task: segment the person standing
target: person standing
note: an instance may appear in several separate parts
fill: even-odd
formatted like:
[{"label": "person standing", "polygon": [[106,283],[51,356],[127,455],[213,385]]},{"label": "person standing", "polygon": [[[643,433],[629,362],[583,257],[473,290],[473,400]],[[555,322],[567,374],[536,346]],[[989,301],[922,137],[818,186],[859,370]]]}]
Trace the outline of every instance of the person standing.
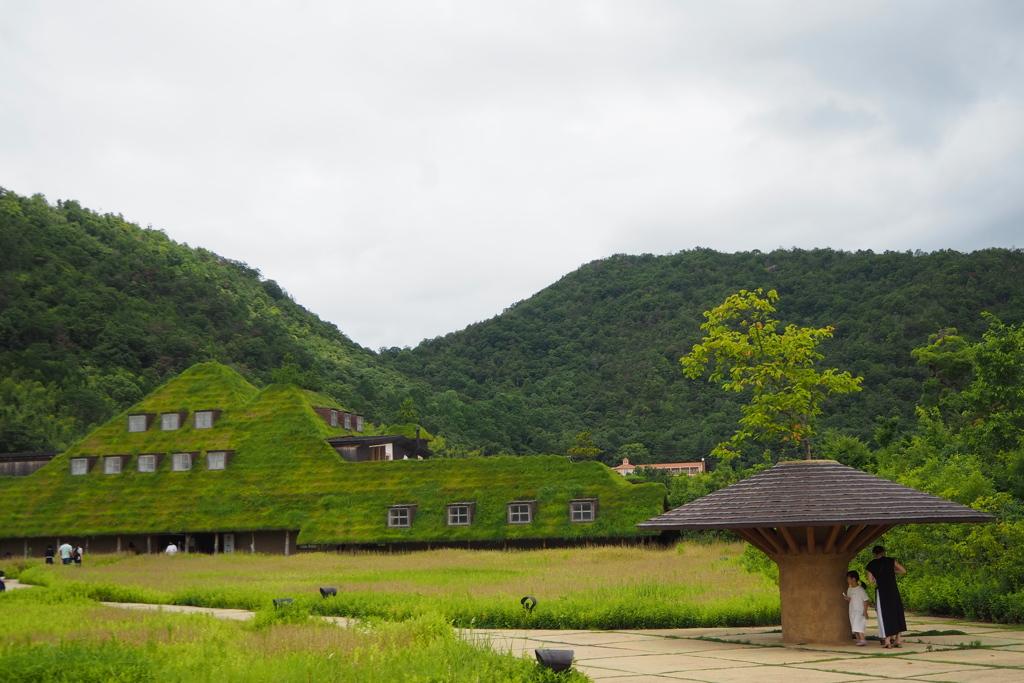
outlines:
[{"label": "person standing", "polygon": [[48,545],[46,550],[45,559],[45,563],[52,565],[54,558],[54,551],[52,545]]},{"label": "person standing", "polygon": [[848,603],[850,621],[852,630],[857,639],[856,646],[863,646],[867,644],[865,637],[866,628],[868,596],[864,585],[860,580],[859,572],[849,570],[847,577],[849,588],[843,596]]},{"label": "person standing", "polygon": [[58,553],[62,560],[62,564],[67,565],[71,564],[71,559],[73,551],[73,547],[65,541],[58,549]]},{"label": "person standing", "polygon": [[166,548],[165,553],[169,556],[173,556],[177,554],[178,550],[176,545],[171,541]]},{"label": "person standing", "polygon": [[876,609],[878,620],[879,638],[885,648],[902,648],[901,632],[907,630],[903,605],[896,581],[896,574],[906,574],[907,570],[893,558],[886,556],[885,548],[879,545],[872,548],[873,560],[866,565],[869,583],[876,584]]},{"label": "person standing", "polygon": [[83,549],[80,545],[74,549],[72,557],[74,564],[81,567],[83,555]]}]

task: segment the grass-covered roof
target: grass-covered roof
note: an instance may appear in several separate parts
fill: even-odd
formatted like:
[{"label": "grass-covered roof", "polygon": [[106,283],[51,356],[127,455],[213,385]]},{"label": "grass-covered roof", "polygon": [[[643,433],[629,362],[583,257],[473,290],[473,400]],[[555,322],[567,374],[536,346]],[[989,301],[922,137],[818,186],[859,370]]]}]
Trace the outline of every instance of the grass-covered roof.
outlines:
[{"label": "grass-covered roof", "polygon": [[[355,433],[328,425],[312,407],[343,408],[327,396],[312,395],[294,386],[275,384],[258,391],[230,368],[213,362],[196,365],[96,430],[31,476],[0,479],[0,532],[6,537],[299,529],[298,543],[376,543],[383,542],[627,536],[644,534],[633,525],[661,512],[666,489],[660,484],[633,485],[599,463],[571,463],[561,456],[504,457],[477,459],[349,463],[342,460],[324,438]],[[128,433],[128,414],[186,411],[190,414],[178,431],[161,431],[158,418],[145,433]],[[72,457],[130,455],[121,474],[104,474],[101,460],[85,475],[69,474]],[[567,507],[573,498],[598,498],[598,515],[592,524],[572,524]],[[529,525],[507,525],[506,504],[518,500],[537,500],[535,521]],[[468,527],[446,527],[445,505],[458,502],[475,502],[474,522]],[[417,504],[414,522],[408,529],[388,529],[385,520],[388,505]],[[189,451],[201,454],[190,472],[172,472],[170,453]],[[216,450],[235,451],[225,470],[205,470],[205,453]],[[167,453],[154,474],[136,471],[138,454]],[[196,410],[220,410],[213,429],[194,429],[192,415]]]}]

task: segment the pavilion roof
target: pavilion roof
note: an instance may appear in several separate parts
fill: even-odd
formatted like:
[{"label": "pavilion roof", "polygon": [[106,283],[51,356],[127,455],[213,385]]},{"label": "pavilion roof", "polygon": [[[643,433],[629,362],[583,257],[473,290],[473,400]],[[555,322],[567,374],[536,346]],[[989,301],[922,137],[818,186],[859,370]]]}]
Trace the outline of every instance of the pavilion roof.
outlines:
[{"label": "pavilion roof", "polygon": [[831,460],[804,460],[780,463],[746,479],[636,525],[643,529],[744,529],[763,527],[857,525],[884,525],[916,523],[994,522],[994,516],[875,476]]}]

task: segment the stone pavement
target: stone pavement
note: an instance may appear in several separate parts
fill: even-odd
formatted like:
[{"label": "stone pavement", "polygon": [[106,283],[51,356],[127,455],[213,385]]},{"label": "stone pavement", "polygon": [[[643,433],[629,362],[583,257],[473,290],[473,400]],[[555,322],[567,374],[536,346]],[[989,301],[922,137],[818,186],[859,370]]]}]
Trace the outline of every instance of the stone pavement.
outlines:
[{"label": "stone pavement", "polygon": [[[603,631],[538,631],[484,630],[464,631],[462,636],[498,649],[532,656],[534,648],[571,649],[575,651],[575,667],[600,683],[647,683],[675,681],[697,681],[708,683],[834,683],[901,680],[940,683],[1019,683],[1024,680],[1024,630],[936,617],[907,615],[908,628],[901,650],[885,650],[874,640],[867,647],[847,646],[782,646],[779,628],[734,628]],[[925,635],[931,632],[958,631],[964,635]],[[869,635],[875,631],[874,623],[869,623]]]},{"label": "stone pavement", "polygon": [[[778,627],[598,631],[526,630],[460,630],[463,638],[504,651],[533,656],[535,648],[575,650],[575,667],[599,683],[667,683],[671,681],[696,681],[704,683],[834,683],[899,680],[935,683],[1019,683],[1024,681],[1024,629],[908,614],[903,649],[885,650],[872,640],[867,647],[845,646],[782,646]],[[254,613],[243,610],[110,602],[102,604],[114,607],[184,613],[204,613],[221,619],[250,620]],[[327,619],[344,626],[356,621],[335,616]],[[28,588],[13,580],[7,582],[8,589]],[[869,635],[876,632],[873,619],[869,621]]]}]

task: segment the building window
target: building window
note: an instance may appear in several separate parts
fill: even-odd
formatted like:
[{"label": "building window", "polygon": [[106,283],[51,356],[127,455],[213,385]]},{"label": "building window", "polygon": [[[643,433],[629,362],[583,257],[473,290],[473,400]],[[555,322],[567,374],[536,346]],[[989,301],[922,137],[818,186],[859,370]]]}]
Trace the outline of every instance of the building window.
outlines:
[{"label": "building window", "polygon": [[172,471],[187,471],[191,469],[192,465],[192,457],[191,453],[174,453],[172,461]]},{"label": "building window", "polygon": [[345,413],[343,419],[343,423],[344,429],[348,430],[352,430],[352,415],[349,413]]},{"label": "building window", "polygon": [[104,474],[119,474],[122,470],[122,460],[120,456],[104,457]]},{"label": "building window", "polygon": [[364,417],[357,415],[355,419],[355,425],[356,423],[355,430],[358,432],[363,432],[363,418]]},{"label": "building window", "polygon": [[470,526],[472,519],[473,505],[469,504],[455,504],[447,506],[447,524],[450,526]]},{"label": "building window", "polygon": [[147,428],[147,415],[130,415],[128,418],[128,432],[145,432]]},{"label": "building window", "polygon": [[414,508],[413,506],[393,506],[388,509],[388,527],[395,528],[406,528],[411,526]]},{"label": "building window", "polygon": [[591,500],[579,500],[570,502],[571,521],[575,523],[586,523],[594,521],[595,513],[595,503]]},{"label": "building window", "polygon": [[386,459],[386,447],[383,445],[376,446],[370,446],[369,448],[371,461],[382,461]]},{"label": "building window", "polygon": [[163,413],[161,416],[161,431],[173,431],[179,429],[180,425],[180,413]]},{"label": "building window", "polygon": [[528,502],[517,502],[508,504],[508,524],[532,524],[533,504]]},{"label": "building window", "polygon": [[156,472],[157,457],[154,455],[139,455],[137,464],[139,472]]},{"label": "building window", "polygon": [[85,475],[88,471],[88,460],[85,458],[73,458],[71,461],[71,475]]},{"label": "building window", "polygon": [[213,411],[197,411],[194,415],[194,427],[197,429],[209,429],[213,427],[214,415]]},{"label": "building window", "polygon": [[207,452],[207,470],[221,470],[225,469],[226,463],[226,454],[223,452]]},{"label": "building window", "polygon": [[338,411],[333,409],[330,412],[330,427],[338,427]]}]

